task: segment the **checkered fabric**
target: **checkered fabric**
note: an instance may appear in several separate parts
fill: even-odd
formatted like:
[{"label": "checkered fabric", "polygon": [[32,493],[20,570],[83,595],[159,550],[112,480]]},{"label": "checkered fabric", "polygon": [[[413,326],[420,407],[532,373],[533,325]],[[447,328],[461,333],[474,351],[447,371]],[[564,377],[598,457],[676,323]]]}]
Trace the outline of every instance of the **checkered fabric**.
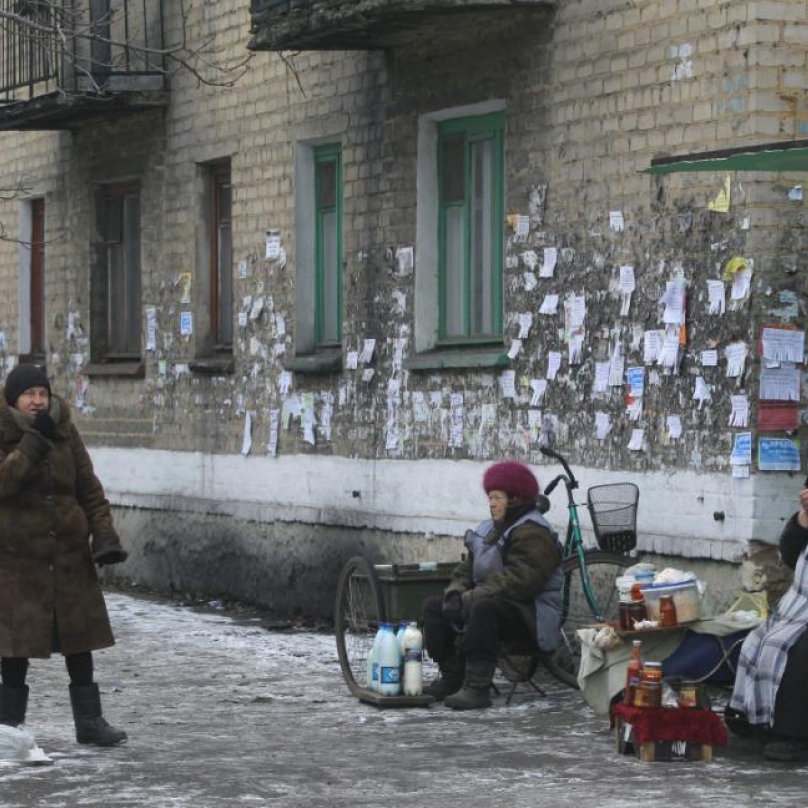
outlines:
[{"label": "checkered fabric", "polygon": [[792,585],[768,619],[748,635],[741,649],[738,671],[730,704],[732,708],[744,713],[750,724],[771,726],[773,722],[776,696],[786,665],[789,651],[808,627],[808,547],[799,556]]}]

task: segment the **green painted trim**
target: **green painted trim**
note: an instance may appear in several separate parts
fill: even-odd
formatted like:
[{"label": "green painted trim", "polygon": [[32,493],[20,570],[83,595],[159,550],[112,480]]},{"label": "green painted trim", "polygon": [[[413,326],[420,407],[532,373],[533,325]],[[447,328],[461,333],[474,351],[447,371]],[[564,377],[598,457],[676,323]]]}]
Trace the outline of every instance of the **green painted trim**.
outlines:
[{"label": "green painted trim", "polygon": [[495,159],[492,196],[492,221],[494,225],[492,236],[492,257],[491,297],[493,328],[497,335],[502,333],[503,319],[504,231],[504,139],[505,113],[500,112],[487,115],[446,120],[438,124],[438,186],[439,190],[438,207],[438,306],[439,312],[438,335],[440,341],[446,340],[447,281],[446,276],[446,211],[452,207],[460,207],[456,202],[445,202],[443,198],[443,143],[448,138],[460,134],[464,135],[465,159],[465,199],[463,204],[464,222],[465,295],[464,300],[465,335],[470,341],[478,336],[471,333],[472,296],[471,269],[471,242],[472,236],[470,195],[472,191],[470,150],[473,142],[488,139],[493,140]]},{"label": "green painted trim", "polygon": [[777,149],[773,148],[769,150],[743,152],[724,156],[699,158],[695,154],[692,159],[684,157],[675,161],[653,164],[640,172],[655,175],[662,175],[685,172],[755,171],[785,172],[790,171],[808,171],[808,148]]},{"label": "green painted trim", "polygon": [[[314,148],[315,177],[315,342],[320,345],[324,340],[324,325],[326,305],[336,305],[337,338],[342,335],[342,254],[343,250],[342,237],[343,224],[342,213],[342,165],[340,144],[328,144]],[[336,213],[336,265],[334,269],[336,274],[336,301],[325,301],[325,271],[323,249],[323,222],[325,214]],[[326,163],[335,163],[335,207],[321,208],[319,203],[320,197],[320,188],[318,167]]]},{"label": "green painted trim", "polygon": [[506,368],[510,367],[510,359],[502,347],[488,349],[480,348],[473,348],[449,350],[441,349],[417,354],[406,359],[403,363],[404,369],[411,371],[426,371],[451,369]]}]

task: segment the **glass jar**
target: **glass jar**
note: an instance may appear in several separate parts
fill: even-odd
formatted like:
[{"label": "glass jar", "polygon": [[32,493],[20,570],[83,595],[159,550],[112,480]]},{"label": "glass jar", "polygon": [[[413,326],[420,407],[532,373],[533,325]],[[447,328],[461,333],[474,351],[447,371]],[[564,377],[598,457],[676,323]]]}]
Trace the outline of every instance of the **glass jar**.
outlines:
[{"label": "glass jar", "polygon": [[644,664],[643,673],[639,686],[635,692],[634,706],[646,708],[660,708],[662,701],[662,670],[661,663],[655,662],[648,662]]},{"label": "glass jar", "polygon": [[659,610],[659,623],[660,627],[669,627],[676,626],[678,622],[674,600],[671,595],[664,595],[660,597]]},{"label": "glass jar", "polygon": [[645,603],[642,599],[637,601],[621,601],[618,605],[619,621],[621,629],[628,631],[635,630],[635,622],[645,620],[647,615]]}]

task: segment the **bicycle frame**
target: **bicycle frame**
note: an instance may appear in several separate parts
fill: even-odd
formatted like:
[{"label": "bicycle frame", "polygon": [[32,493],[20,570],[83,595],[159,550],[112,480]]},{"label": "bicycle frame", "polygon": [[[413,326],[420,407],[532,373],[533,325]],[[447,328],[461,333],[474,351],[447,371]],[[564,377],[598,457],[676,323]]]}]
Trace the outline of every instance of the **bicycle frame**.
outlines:
[{"label": "bicycle frame", "polygon": [[[587,569],[586,558],[578,514],[578,505],[575,501],[573,492],[580,486],[564,457],[545,446],[540,449],[542,454],[557,460],[561,463],[566,473],[558,476],[552,480],[545,490],[545,496],[549,495],[560,482],[564,483],[567,492],[568,502],[568,520],[565,543],[563,549],[563,562],[572,557],[577,557],[579,574],[580,574],[584,595],[595,620],[602,622],[605,618],[597,603],[590,581]],[[569,612],[569,581],[572,573],[566,573],[562,589],[562,613],[565,621]]]}]

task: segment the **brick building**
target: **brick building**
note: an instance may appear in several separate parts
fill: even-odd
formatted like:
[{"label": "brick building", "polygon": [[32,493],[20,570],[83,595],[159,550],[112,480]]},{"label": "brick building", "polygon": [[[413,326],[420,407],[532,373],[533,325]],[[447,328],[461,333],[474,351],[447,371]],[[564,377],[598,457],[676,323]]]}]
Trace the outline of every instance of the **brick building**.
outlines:
[{"label": "brick building", "polygon": [[[463,531],[486,513],[478,482],[487,461],[514,456],[533,464],[543,481],[556,473],[538,451],[546,441],[569,457],[584,486],[627,479],[640,485],[640,546],[736,587],[736,563],[753,541],[772,542],[794,504],[801,477],[792,468],[801,421],[802,356],[784,355],[760,387],[760,337],[773,344],[785,324],[803,328],[806,254],[803,138],[808,137],[808,4],[803,0],[252,0],[198,3],[184,22],[174,0],[149,0],[147,19],[130,19],[129,37],[153,38],[130,58],[114,30],[136,5],[113,0],[111,22],[63,62],[11,47],[21,28],[7,26],[3,50],[29,56],[0,70],[0,222],[0,342],[7,370],[21,355],[45,362],[57,388],[70,398],[133,555],[127,572],[152,584],[232,593],[282,607],[327,612],[337,569],[353,553],[392,561],[457,558]],[[209,72],[201,60],[189,60],[210,84],[164,55],[183,35],[231,67],[253,52],[246,74]],[[563,525],[560,499],[550,515]]]}]

